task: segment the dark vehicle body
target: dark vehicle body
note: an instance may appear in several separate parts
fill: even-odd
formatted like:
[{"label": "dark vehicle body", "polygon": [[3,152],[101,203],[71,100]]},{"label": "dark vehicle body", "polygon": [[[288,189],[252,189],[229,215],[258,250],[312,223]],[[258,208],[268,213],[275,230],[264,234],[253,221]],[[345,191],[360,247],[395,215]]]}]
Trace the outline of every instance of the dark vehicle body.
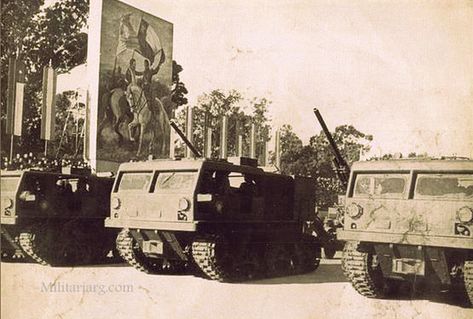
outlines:
[{"label": "dark vehicle body", "polygon": [[26,255],[42,264],[78,264],[94,262],[106,257],[107,253],[113,248],[113,240],[116,233],[104,227],[104,220],[109,210],[109,198],[114,179],[107,177],[98,177],[94,175],[66,174],[55,172],[31,171],[1,171],[1,218],[2,240],[2,257],[9,259]]}]

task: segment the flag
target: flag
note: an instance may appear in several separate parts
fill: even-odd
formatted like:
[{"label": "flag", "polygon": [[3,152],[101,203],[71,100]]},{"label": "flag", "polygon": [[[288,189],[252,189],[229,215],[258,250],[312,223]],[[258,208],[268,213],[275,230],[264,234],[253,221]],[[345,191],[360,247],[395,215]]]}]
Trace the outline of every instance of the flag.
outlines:
[{"label": "flag", "polygon": [[21,136],[22,125],[23,105],[25,81],[25,77],[26,69],[25,64],[21,61],[19,61],[15,58],[11,57],[9,60],[8,83],[7,106],[7,114],[6,133],[18,136]]},{"label": "flag", "polygon": [[55,107],[56,83],[57,75],[55,70],[51,67],[47,66],[43,68],[42,109],[41,116],[41,139],[50,140],[54,138],[55,124]]},{"label": "flag", "polygon": [[164,52],[162,47],[161,42],[158,36],[154,30],[148,23],[146,20],[142,19],[141,20],[137,37],[138,37],[138,41],[140,45],[140,51],[139,53],[149,60],[152,67],[154,65],[155,59],[158,54],[160,55],[159,59],[159,63],[164,63]]},{"label": "flag", "polygon": [[[154,63],[156,62],[160,64],[164,62],[165,58],[164,51],[159,38],[155,31],[144,18],[135,16],[130,13],[122,16],[120,20],[118,41],[116,53],[117,56],[127,49],[134,50],[145,58],[149,60],[151,67],[154,67]],[[134,29],[137,25],[137,31]]]}]

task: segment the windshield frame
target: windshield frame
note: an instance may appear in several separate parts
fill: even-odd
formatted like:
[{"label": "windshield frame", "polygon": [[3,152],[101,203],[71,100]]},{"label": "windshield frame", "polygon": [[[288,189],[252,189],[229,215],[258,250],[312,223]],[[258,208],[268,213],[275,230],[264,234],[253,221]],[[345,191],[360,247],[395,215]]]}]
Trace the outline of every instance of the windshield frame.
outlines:
[{"label": "windshield frame", "polygon": [[[116,184],[113,189],[114,193],[123,192],[149,192],[151,184],[152,184],[153,180],[153,171],[151,170],[145,170],[141,171],[122,171],[120,172],[116,181]],[[123,176],[127,175],[131,175],[133,174],[147,174],[150,176],[150,180],[148,182],[146,189],[121,189],[122,179],[123,181]]]},{"label": "windshield frame", "polygon": [[[367,199],[365,198],[388,199],[399,200],[408,198],[411,177],[409,173],[404,171],[400,172],[372,172],[374,171],[366,172],[360,172],[362,171],[354,173],[353,180],[350,192],[350,197],[352,198]],[[357,192],[357,187],[360,177],[368,177],[371,179],[374,177],[395,178],[399,178],[404,180],[403,190],[402,193],[393,193],[379,194],[371,193],[374,189],[371,190],[371,188],[375,186],[370,184],[370,192],[370,193],[364,193],[361,194]]]},{"label": "windshield frame", "polygon": [[470,172],[420,172],[415,174],[413,182],[414,184],[412,197],[416,200],[423,200],[454,201],[470,201],[473,199],[473,195],[469,197],[465,196],[461,198],[448,195],[451,194],[456,194],[452,193],[441,195],[422,195],[418,193],[419,180],[422,178],[428,178],[443,177],[445,178],[459,176],[471,176],[473,182],[473,174]]}]

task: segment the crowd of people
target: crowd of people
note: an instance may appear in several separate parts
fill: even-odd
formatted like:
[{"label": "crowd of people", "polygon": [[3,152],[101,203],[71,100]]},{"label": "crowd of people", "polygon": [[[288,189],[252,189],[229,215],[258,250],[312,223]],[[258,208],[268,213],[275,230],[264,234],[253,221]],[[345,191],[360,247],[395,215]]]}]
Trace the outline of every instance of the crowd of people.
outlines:
[{"label": "crowd of people", "polygon": [[48,158],[44,156],[39,157],[31,152],[22,155],[17,153],[11,160],[5,156],[1,158],[0,166],[2,170],[16,170],[33,169],[45,171],[57,171],[64,167],[70,167],[87,169],[90,168],[89,163],[81,159],[70,158],[56,159]]}]

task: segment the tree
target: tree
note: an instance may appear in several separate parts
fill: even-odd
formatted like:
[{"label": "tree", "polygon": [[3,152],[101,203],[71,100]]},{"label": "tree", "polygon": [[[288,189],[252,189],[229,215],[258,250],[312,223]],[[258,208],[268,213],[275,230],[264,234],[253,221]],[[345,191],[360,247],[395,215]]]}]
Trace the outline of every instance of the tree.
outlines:
[{"label": "tree", "polygon": [[183,67],[173,60],[172,69],[172,78],[173,88],[171,92],[172,96],[172,102],[174,103],[176,108],[180,106],[185,105],[188,103],[188,99],[184,96],[188,93],[188,91],[185,86],[185,84],[180,81],[180,78],[179,73],[183,71]]},{"label": "tree", "polygon": [[[37,152],[43,150],[43,143],[40,139],[40,117],[42,78],[43,67],[50,64],[60,72],[65,72],[86,61],[87,43],[87,37],[86,30],[89,6],[89,2],[80,0],[64,0],[56,3],[46,8],[41,8],[45,1],[24,0],[8,1],[2,4],[2,12],[1,27],[2,31],[1,50],[1,83],[7,83],[8,70],[7,63],[9,57],[16,55],[16,50],[20,50],[20,58],[26,65],[27,72],[23,114],[24,118],[23,134],[28,138],[22,138],[15,148],[20,151],[25,150]],[[1,98],[2,120],[5,120],[6,108],[6,87],[4,84],[1,88]],[[5,133],[2,129],[2,150],[9,149]]]},{"label": "tree", "polygon": [[[316,200],[318,206],[324,209],[334,204],[337,200],[337,195],[344,191],[336,175],[333,165],[333,154],[327,139],[323,131],[316,135],[311,137],[308,145],[302,145],[302,142],[292,130],[289,125],[285,125],[281,130],[280,144],[281,146],[281,172],[285,174],[289,174],[314,177],[317,183]],[[350,125],[337,126],[332,134],[333,138],[345,160],[350,164],[358,160],[361,152],[367,152],[370,148],[369,144],[373,138],[371,135],[364,134]]]}]

